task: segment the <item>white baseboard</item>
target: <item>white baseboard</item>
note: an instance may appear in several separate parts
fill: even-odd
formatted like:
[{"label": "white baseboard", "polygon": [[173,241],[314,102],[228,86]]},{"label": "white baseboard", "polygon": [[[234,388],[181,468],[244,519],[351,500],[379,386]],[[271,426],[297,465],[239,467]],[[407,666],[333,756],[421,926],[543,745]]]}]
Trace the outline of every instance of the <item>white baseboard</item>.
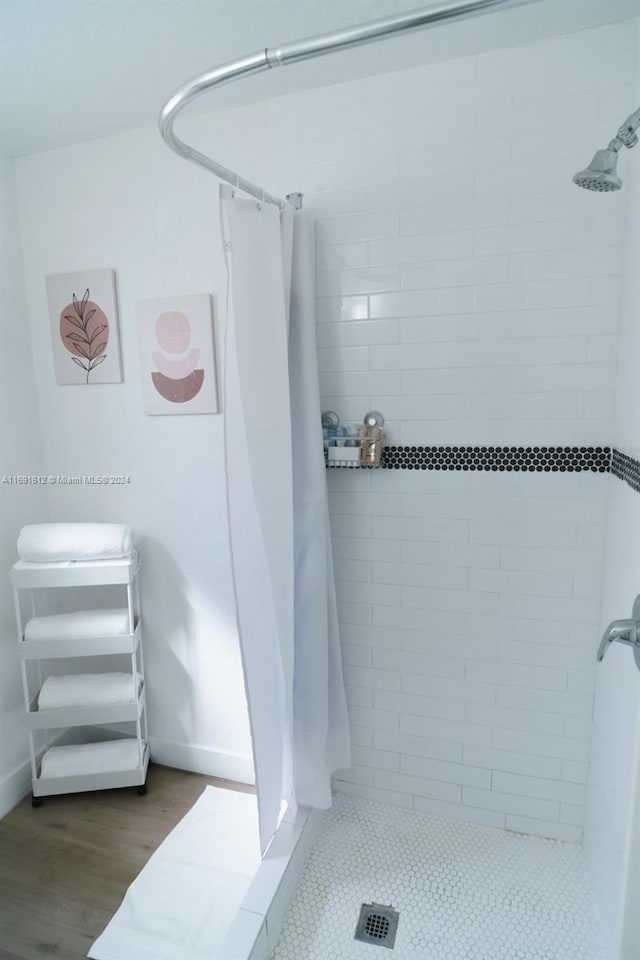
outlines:
[{"label": "white baseboard", "polygon": [[21,800],[31,792],[31,769],[30,762],[27,760],[12,771],[5,775],[0,781],[0,819],[4,818]]},{"label": "white baseboard", "polygon": [[203,746],[181,743],[150,737],[150,752],[152,762],[227,780],[253,785],[255,781],[252,756]]}]

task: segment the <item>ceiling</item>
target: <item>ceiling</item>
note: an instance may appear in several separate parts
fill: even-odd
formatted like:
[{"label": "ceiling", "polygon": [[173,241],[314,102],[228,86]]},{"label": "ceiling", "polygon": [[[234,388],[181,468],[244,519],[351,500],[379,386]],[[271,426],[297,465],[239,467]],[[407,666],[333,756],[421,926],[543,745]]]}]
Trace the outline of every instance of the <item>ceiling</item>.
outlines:
[{"label": "ceiling", "polygon": [[[15,156],[87,140],[154,123],[163,104],[175,88],[202,71],[258,49],[434,4],[434,0],[0,0],[0,153]],[[417,64],[454,57],[629,18],[640,14],[640,0],[533,0],[525,5],[442,25],[402,37],[274,70],[220,89],[199,103],[200,109],[214,109]]]}]

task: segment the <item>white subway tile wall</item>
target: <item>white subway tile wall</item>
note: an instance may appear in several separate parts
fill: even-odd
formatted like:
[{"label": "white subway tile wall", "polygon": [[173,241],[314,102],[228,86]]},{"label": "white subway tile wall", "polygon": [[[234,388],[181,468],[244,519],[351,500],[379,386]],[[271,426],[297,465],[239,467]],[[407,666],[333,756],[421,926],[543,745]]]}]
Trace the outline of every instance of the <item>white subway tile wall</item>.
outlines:
[{"label": "white subway tile wall", "polygon": [[[635,31],[621,23],[519,47],[296,94],[269,103],[271,189],[283,193],[299,190],[316,221],[318,342],[323,406],[356,423],[370,407],[384,412],[389,443],[405,445],[605,445],[611,443],[625,226],[625,192],[602,195],[576,189],[570,179],[613,134],[627,110],[623,96],[636,70]],[[583,820],[605,530],[607,482],[605,476],[382,471],[329,474],[330,501],[346,682],[352,724],[353,766],[335,781],[352,794],[546,836],[579,839]],[[622,178],[629,158],[619,157]]]},{"label": "white subway tile wall", "polygon": [[[403,802],[424,811],[427,798],[437,802],[434,812],[564,839],[568,822],[579,832],[584,811],[603,549],[582,531],[604,531],[607,480],[600,476],[443,473],[381,470],[376,472],[329,474],[338,589],[346,607],[359,611],[341,624],[347,695],[356,738],[352,767],[338,775],[338,786],[357,784],[359,795]],[[372,522],[370,535],[347,535],[351,517],[364,513]]]}]

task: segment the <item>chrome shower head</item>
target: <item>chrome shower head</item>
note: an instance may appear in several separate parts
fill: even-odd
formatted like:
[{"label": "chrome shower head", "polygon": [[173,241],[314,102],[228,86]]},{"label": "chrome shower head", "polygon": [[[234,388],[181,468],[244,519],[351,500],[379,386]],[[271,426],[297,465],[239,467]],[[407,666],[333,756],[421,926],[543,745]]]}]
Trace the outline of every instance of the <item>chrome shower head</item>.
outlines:
[{"label": "chrome shower head", "polygon": [[638,137],[636,131],[640,126],[640,107],[629,116],[619,129],[614,139],[609,143],[607,148],[597,151],[593,159],[587,168],[573,175],[573,182],[582,188],[598,192],[609,192],[619,190],[622,186],[622,181],[618,175],[616,169],[619,151],[623,146],[630,148],[638,144]]},{"label": "chrome shower head", "polygon": [[618,190],[622,187],[622,181],[617,174],[616,169],[618,154],[618,150],[610,148],[598,151],[587,168],[573,175],[573,182],[581,187],[592,191],[607,192]]}]

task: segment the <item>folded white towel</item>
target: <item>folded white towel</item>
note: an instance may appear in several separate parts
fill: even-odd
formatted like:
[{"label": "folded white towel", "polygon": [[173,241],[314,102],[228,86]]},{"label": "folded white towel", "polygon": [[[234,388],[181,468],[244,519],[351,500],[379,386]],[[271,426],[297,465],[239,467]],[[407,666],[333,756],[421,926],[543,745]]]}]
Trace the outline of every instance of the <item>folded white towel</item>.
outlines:
[{"label": "folded white towel", "polygon": [[110,610],[99,610],[83,611],[30,618],[25,627],[24,638],[28,641],[109,637],[129,634],[129,620],[127,607]]},{"label": "folded white towel", "polygon": [[113,559],[129,556],[133,548],[133,533],[131,527],[125,524],[99,523],[46,523],[29,525],[21,529],[17,544],[18,554],[22,560],[32,562],[57,562],[78,560]]},{"label": "folded white towel", "polygon": [[[130,703],[135,700],[133,679],[131,673],[104,673],[102,674],[85,674],[54,676],[49,677],[44,681],[38,697],[38,710],[72,707],[107,705],[123,703]],[[141,677],[136,673],[136,695],[141,685]]]},{"label": "folded white towel", "polygon": [[131,770],[137,768],[139,763],[137,739],[123,739],[87,744],[53,747],[49,748],[43,757],[41,767],[41,778],[82,775]]}]

